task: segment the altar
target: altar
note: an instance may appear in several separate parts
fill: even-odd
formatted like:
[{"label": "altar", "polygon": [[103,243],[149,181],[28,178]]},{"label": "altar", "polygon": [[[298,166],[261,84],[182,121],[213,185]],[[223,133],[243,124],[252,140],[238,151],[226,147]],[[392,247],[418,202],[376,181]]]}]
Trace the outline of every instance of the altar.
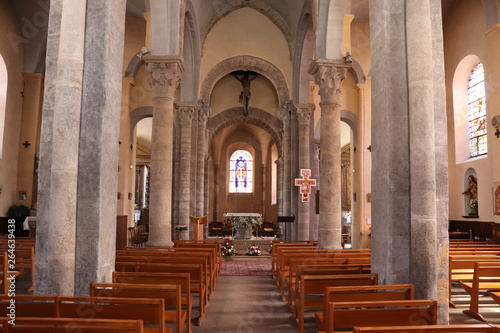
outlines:
[{"label": "altar", "polygon": [[[223,214],[226,224],[230,224],[233,226],[232,231],[232,237],[235,238],[246,239],[250,239],[252,235],[252,228],[257,225],[259,227],[262,222],[262,214],[258,213],[227,213]],[[234,232],[236,229],[236,233]]]}]

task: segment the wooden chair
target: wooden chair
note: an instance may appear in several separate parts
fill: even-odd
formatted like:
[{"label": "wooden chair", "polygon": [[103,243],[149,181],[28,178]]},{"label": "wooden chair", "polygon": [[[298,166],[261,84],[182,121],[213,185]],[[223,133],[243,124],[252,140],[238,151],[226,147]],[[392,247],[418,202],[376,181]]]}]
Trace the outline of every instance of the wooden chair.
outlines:
[{"label": "wooden chair", "polygon": [[139,229],[138,227],[129,227],[128,229],[129,233],[130,243],[134,246],[145,246],[145,245],[147,241],[147,237],[143,235],[140,234]]},{"label": "wooden chair", "polygon": [[272,237],[276,236],[276,227],[274,223],[272,222],[263,222],[261,226],[260,233],[261,236],[264,237]]},{"label": "wooden chair", "polygon": [[214,221],[209,223],[209,236],[217,236],[224,237],[225,235],[225,228],[223,223],[218,221]]}]

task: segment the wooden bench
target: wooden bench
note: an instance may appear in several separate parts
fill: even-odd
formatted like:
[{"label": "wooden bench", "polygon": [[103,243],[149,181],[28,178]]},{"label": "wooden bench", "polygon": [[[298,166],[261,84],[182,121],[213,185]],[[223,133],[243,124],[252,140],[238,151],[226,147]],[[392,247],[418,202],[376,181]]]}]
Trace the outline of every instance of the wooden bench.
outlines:
[{"label": "wooden bench", "polygon": [[[8,271],[15,272],[16,276],[28,273],[30,274],[30,286],[27,290],[27,292],[31,292],[34,288],[35,270],[34,266],[35,264],[35,251],[33,246],[27,247],[16,246],[13,250],[5,246],[0,246],[0,253],[5,253],[9,259],[8,261],[9,265],[8,267]],[[4,293],[7,286],[8,285],[4,285]]]},{"label": "wooden bench", "polygon": [[406,300],[396,301],[392,300],[390,301],[375,301],[353,302],[330,302],[327,309],[329,321],[325,321],[325,333],[330,333],[340,331],[352,330],[355,326],[359,327],[388,326],[423,325],[435,325],[437,322],[437,301],[433,300]]},{"label": "wooden bench", "polygon": [[190,333],[190,319],[186,310],[182,310],[181,299],[181,285],[167,284],[141,284],[119,283],[104,283],[92,282],[90,285],[90,297],[115,297],[138,298],[163,298],[165,306],[165,324],[175,324],[177,333],[183,333],[185,325],[187,328],[187,332]]},{"label": "wooden bench", "polygon": [[165,251],[163,255],[139,256],[140,255],[122,256],[116,256],[116,262],[131,262],[154,263],[161,263],[200,264],[201,266],[204,283],[207,287],[207,299],[210,299],[214,290],[215,282],[215,270],[213,266],[209,268],[210,253],[202,252],[190,253],[192,252],[173,252]]},{"label": "wooden bench", "polygon": [[190,289],[191,293],[195,293],[199,294],[200,317],[204,317],[205,311],[208,305],[208,299],[206,295],[207,291],[207,287],[205,283],[205,279],[203,274],[201,265],[197,264],[185,264],[163,263],[145,263],[124,262],[120,263],[115,263],[115,270],[118,272],[144,272],[155,273],[189,273],[191,284]]},{"label": "wooden bench", "polygon": [[[172,331],[165,326],[165,303],[163,299],[155,298],[138,298],[86,297],[64,296],[20,295],[16,295],[15,300],[15,306],[16,318],[35,315],[40,317],[110,319],[127,319],[142,320],[144,324],[149,326],[144,328],[144,332],[155,333],[168,333]],[[8,317],[9,312],[10,298],[3,294],[0,298],[0,316],[4,317]]]},{"label": "wooden bench", "polygon": [[328,316],[328,304],[332,302],[384,301],[397,300],[414,300],[414,286],[411,284],[397,284],[395,285],[378,285],[347,287],[326,287],[324,294],[324,303],[323,312],[315,313],[316,321],[321,331],[325,329],[324,322],[331,320]]},{"label": "wooden bench", "polygon": [[[64,333],[68,332],[91,333],[144,333],[143,320],[103,319],[62,318],[19,317],[16,316],[15,325],[8,324],[8,318],[0,318],[1,323],[4,328],[8,327],[8,333],[31,333],[35,332],[46,333],[50,333],[59,332]],[[5,328],[2,332],[7,332]],[[171,332],[170,329],[165,332]]]},{"label": "wooden bench", "polygon": [[[150,284],[154,285],[173,284],[181,286],[181,294],[182,292],[181,302],[187,313],[187,318],[192,318],[193,297],[191,296],[190,289],[190,273],[162,273],[128,272],[118,272],[114,271],[112,277],[112,282],[117,283]],[[200,325],[203,318],[201,315],[202,311],[200,309],[200,315],[198,319],[198,325]],[[188,333],[191,329],[190,319],[187,324]]]},{"label": "wooden bench", "polygon": [[300,333],[302,333],[304,328],[304,318],[306,310],[318,309],[322,309],[324,304],[324,295],[326,287],[337,286],[355,286],[378,285],[378,274],[354,274],[352,275],[302,275],[297,277],[300,282],[300,287],[297,291],[297,295],[294,301],[294,312]]},{"label": "wooden bench", "polygon": [[460,286],[470,295],[470,306],[469,310],[463,310],[464,313],[474,318],[482,321],[486,321],[483,316],[479,312],[479,295],[480,291],[493,291],[500,290],[500,263],[484,262],[476,262],[475,264],[472,282],[460,282]]},{"label": "wooden bench", "polygon": [[353,333],[420,333],[424,332],[437,333],[471,333],[475,332],[480,333],[494,333],[499,332],[499,326],[488,324],[459,324],[457,325],[428,325],[406,326],[399,326],[367,327],[354,327]]},{"label": "wooden bench", "polygon": [[293,301],[297,292],[300,287],[300,279],[295,278],[298,276],[305,275],[339,275],[362,274],[371,274],[371,268],[366,265],[360,265],[340,264],[324,262],[320,264],[316,263],[315,265],[296,265],[292,263],[290,272],[292,272],[292,276],[288,278],[288,306],[293,312]]},{"label": "wooden bench", "polygon": [[[457,307],[452,300],[452,287],[453,283],[458,282],[469,282],[473,280],[474,267],[476,262],[479,260],[470,259],[470,257],[466,257],[469,259],[463,260],[463,256],[450,256],[449,259],[449,305],[454,308]],[[484,257],[480,257],[480,262],[496,262],[500,264],[500,257],[488,257],[486,260]]]}]

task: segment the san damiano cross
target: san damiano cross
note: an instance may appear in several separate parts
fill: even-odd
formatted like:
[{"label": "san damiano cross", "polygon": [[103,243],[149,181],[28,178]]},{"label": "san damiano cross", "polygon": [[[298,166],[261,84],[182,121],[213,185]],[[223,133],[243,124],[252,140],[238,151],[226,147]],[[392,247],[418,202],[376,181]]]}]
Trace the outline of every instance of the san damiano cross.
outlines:
[{"label": "san damiano cross", "polygon": [[300,190],[302,197],[302,202],[309,202],[309,196],[311,192],[311,188],[312,186],[316,186],[316,179],[310,179],[311,174],[311,170],[309,169],[301,169],[301,174],[302,178],[296,178],[295,181],[295,186],[300,186]]}]

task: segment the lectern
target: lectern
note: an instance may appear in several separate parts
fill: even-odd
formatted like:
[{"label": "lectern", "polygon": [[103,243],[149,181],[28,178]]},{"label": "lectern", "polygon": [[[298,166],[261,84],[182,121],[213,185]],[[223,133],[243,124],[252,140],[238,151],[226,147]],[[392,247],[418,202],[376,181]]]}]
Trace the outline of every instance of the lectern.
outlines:
[{"label": "lectern", "polygon": [[199,217],[190,215],[190,219],[191,221],[194,225],[194,240],[198,240],[199,241],[204,239],[204,225],[207,221],[207,216],[203,216]]}]

